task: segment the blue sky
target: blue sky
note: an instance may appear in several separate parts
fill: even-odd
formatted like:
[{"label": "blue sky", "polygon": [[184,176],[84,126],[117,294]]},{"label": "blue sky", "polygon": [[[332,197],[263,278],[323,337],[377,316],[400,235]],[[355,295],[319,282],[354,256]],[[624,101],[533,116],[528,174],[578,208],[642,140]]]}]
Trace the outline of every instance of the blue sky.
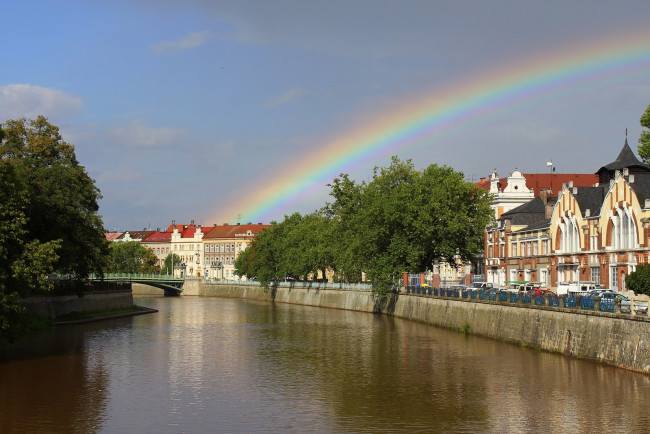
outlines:
[{"label": "blue sky", "polygon": [[[398,109],[420,94],[431,93],[458,78],[507,65],[535,53],[623,32],[648,29],[649,1],[379,1],[261,1],[35,1],[3,1],[0,31],[0,121],[43,114],[60,127],[66,141],[75,144],[77,155],[104,195],[99,207],[108,230],[166,227],[170,222],[225,223],[209,220],[219,207],[224,207],[283,172],[323,143],[379,114]],[[525,172],[545,172],[551,159],[559,172],[590,173],[616,158],[629,128],[629,143],[635,151],[640,129],[639,118],[650,103],[650,64],[644,68],[506,108],[482,122],[474,122],[441,139],[432,138],[425,146],[400,149],[399,158],[412,158],[418,168],[434,163],[449,165],[474,181],[496,169],[504,177],[516,168]],[[328,201],[328,187],[324,187],[275,216],[263,216],[265,222],[294,211],[311,212]],[[357,180],[368,179],[374,166],[387,164],[389,157],[383,156],[354,169],[350,174]],[[223,217],[234,224],[235,215]]]}]

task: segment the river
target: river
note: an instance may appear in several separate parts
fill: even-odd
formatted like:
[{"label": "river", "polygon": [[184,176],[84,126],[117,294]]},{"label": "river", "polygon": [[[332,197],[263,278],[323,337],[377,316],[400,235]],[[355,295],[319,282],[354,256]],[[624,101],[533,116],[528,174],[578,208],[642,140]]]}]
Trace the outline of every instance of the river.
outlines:
[{"label": "river", "polygon": [[644,432],[650,428],[650,377],[622,370],[382,315],[302,306],[219,298],[179,297],[136,297],[136,304],[158,309],[159,313],[73,326],[61,326],[32,337],[0,352],[0,427],[2,432],[160,433],[267,432]]}]

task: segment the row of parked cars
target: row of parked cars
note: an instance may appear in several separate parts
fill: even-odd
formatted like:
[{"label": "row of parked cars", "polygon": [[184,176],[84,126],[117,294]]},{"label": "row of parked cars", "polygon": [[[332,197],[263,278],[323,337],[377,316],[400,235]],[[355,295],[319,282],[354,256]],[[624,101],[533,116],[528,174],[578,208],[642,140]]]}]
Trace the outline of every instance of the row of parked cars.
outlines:
[{"label": "row of parked cars", "polygon": [[[486,282],[473,282],[467,289],[490,289],[503,290],[511,292],[525,293],[533,295],[568,295],[578,295],[582,297],[597,298],[602,301],[605,300],[613,302],[619,301],[621,313],[631,313],[632,300],[624,295],[610,289],[601,287],[599,285],[586,283],[582,285],[573,287],[560,285],[557,293],[551,290],[543,288],[538,284],[529,282],[523,283],[512,283],[506,288],[495,288],[492,283]],[[648,302],[637,302],[634,309],[639,313],[648,313]],[[465,287],[458,286],[458,289],[464,289]]]}]

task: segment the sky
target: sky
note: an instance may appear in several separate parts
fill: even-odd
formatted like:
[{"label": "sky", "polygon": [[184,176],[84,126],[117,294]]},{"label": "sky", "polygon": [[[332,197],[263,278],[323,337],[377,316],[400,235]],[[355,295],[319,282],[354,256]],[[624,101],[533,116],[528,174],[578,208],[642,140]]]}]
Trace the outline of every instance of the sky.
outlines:
[{"label": "sky", "polygon": [[201,0],[57,1],[3,0],[0,28],[0,121],[43,115],[60,128],[64,140],[75,145],[77,157],[101,191],[100,210],[106,229],[120,231],[165,228],[172,222],[210,224],[280,221],[292,212],[310,213],[331,201],[327,184],[344,172],[357,182],[370,181],[374,167],[388,166],[392,155],[411,160],[418,170],[431,164],[448,165],[475,183],[496,169],[501,178],[517,169],[525,173],[548,173],[551,161],[557,173],[593,173],[616,158],[626,139],[635,152],[641,130],[639,119],[650,103],[650,3],[646,0],[579,1],[485,0],[319,0]]}]

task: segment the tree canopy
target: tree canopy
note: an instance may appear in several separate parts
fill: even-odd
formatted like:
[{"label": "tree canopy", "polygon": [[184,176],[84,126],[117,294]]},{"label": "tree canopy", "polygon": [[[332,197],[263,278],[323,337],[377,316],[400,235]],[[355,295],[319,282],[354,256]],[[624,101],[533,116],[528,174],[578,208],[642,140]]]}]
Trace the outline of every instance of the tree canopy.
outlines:
[{"label": "tree canopy", "polygon": [[160,268],[158,265],[158,259],[151,250],[137,241],[127,241],[123,242],[115,242],[110,244],[110,258],[107,271],[113,273],[146,274],[151,274],[160,272]]},{"label": "tree canopy", "polygon": [[625,280],[627,286],[630,290],[634,291],[636,295],[643,294],[650,295],[650,264],[645,264],[637,266],[636,271],[629,274]]},{"label": "tree canopy", "polygon": [[437,260],[473,259],[482,248],[483,232],[492,217],[488,193],[463,180],[463,174],[445,166],[432,165],[422,170],[416,170],[410,160],[404,162],[393,156],[391,166],[374,169],[372,181],[356,183],[343,173],[330,184],[333,202],[326,205],[321,211],[304,216],[296,213],[260,232],[249,248],[237,259],[235,266],[238,274],[257,278],[263,285],[289,277],[298,279],[333,271],[335,280],[359,283],[365,277],[381,295],[386,295],[404,272],[423,272]]},{"label": "tree canopy", "polygon": [[74,147],[63,140],[57,127],[50,124],[45,117],[40,116],[34,120],[9,120],[0,126],[0,338],[10,336],[12,320],[20,311],[18,300],[31,292],[52,290],[53,282],[47,277],[53,272],[83,277],[92,272],[101,272],[107,258],[108,248],[101,219],[97,212],[100,194],[93,181],[76,159]]},{"label": "tree canopy", "polygon": [[642,116],[641,115],[640,122],[641,126],[645,128],[641,133],[639,139],[639,145],[638,149],[639,155],[646,164],[650,164],[650,104]]}]

